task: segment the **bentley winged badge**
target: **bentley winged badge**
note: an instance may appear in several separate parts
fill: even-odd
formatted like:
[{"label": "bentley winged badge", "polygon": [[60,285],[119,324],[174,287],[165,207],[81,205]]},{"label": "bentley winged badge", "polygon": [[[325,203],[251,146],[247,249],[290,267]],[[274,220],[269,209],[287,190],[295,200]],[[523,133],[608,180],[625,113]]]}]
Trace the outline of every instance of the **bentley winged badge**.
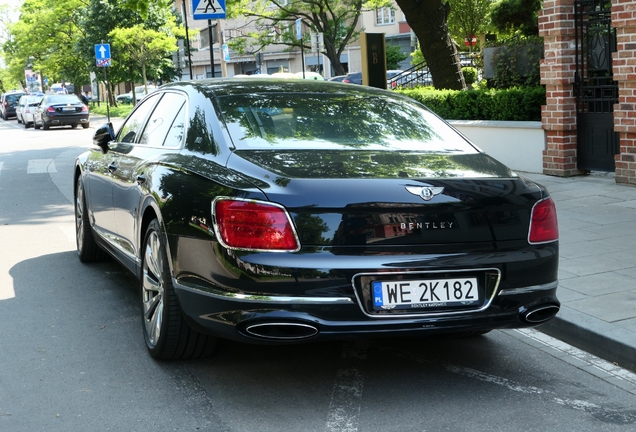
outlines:
[{"label": "bentley winged badge", "polygon": [[431,200],[434,196],[442,193],[445,187],[433,187],[405,186],[406,190],[412,194],[419,196],[426,201]]}]

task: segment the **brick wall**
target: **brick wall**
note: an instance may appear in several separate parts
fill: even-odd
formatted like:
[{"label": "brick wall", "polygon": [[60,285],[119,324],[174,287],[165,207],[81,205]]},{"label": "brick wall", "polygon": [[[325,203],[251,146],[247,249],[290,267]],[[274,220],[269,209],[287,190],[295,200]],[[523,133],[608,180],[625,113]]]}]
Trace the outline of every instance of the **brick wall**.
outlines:
[{"label": "brick wall", "polygon": [[[546,89],[546,105],[542,107],[542,124],[546,134],[546,148],[543,153],[543,166],[545,175],[567,176],[583,174],[576,166],[577,143],[576,120],[576,100],[574,92],[575,56],[574,12],[574,0],[544,0],[543,8],[539,13],[539,35],[543,37],[545,54],[540,66],[541,76],[541,83]],[[613,75],[618,84],[618,103],[614,105],[614,129],[619,135],[620,152],[615,157],[615,177],[617,183],[636,184],[636,0],[612,0],[612,26],[616,28],[617,40],[617,52],[613,54]]]},{"label": "brick wall", "polygon": [[546,92],[546,105],[542,107],[542,121],[543,127],[546,132],[546,148],[543,153],[544,174],[559,176],[569,176],[583,174],[576,167],[576,147],[577,143],[576,120],[576,100],[573,88],[575,68],[574,0],[544,0],[543,8],[539,13],[539,34],[544,40],[544,57],[540,65],[541,84],[545,86]]},{"label": "brick wall", "polygon": [[614,77],[618,84],[619,95],[618,102],[614,107],[614,130],[619,134],[620,152],[615,158],[616,164],[616,183],[636,184],[636,113],[634,109],[636,104],[636,0],[612,0],[612,26],[616,28],[617,38],[617,52],[613,54],[613,69]]}]

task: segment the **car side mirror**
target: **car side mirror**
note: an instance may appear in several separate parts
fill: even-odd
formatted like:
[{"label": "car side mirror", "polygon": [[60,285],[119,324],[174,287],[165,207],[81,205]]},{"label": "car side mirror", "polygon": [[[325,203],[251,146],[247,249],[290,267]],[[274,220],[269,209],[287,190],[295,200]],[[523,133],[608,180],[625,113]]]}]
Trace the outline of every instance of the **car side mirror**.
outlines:
[{"label": "car side mirror", "polygon": [[93,136],[93,143],[101,148],[104,154],[108,151],[110,142],[115,140],[115,135],[113,127],[111,123],[106,123],[98,128],[95,132]]}]

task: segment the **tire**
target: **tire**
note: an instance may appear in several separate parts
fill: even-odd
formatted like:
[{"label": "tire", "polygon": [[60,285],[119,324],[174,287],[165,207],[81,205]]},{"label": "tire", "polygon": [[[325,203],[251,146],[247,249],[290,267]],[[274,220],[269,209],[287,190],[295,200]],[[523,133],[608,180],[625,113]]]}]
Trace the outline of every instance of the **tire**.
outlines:
[{"label": "tire", "polygon": [[34,120],[34,129],[38,130],[40,129],[40,125],[37,123],[38,122]]},{"label": "tire", "polygon": [[145,234],[142,251],[141,302],[142,326],[144,337],[149,354],[154,358],[164,360],[202,358],[211,355],[216,344],[216,338],[196,331],[187,324],[182,313],[172,282],[165,243],[156,219],[149,224]]},{"label": "tire", "polygon": [[49,130],[50,128],[51,127],[47,124],[43,122],[42,125],[42,129],[45,130]]},{"label": "tire", "polygon": [[83,126],[82,127],[85,129],[89,128],[90,124],[89,123],[85,123],[81,125]]},{"label": "tire", "polygon": [[73,124],[70,126],[74,129],[75,129],[79,126],[78,125],[77,123]]},{"label": "tire", "polygon": [[27,129],[30,127],[30,124],[27,122],[22,123],[24,124],[24,128]]},{"label": "tire", "polygon": [[16,120],[18,124],[21,124],[22,122],[20,118],[16,116]]},{"label": "tire", "polygon": [[95,262],[104,260],[107,256],[106,252],[98,246],[94,238],[93,231],[89,221],[88,214],[86,207],[86,200],[84,194],[84,189],[81,177],[78,177],[76,182],[75,201],[75,219],[76,239],[77,253],[81,262]]}]

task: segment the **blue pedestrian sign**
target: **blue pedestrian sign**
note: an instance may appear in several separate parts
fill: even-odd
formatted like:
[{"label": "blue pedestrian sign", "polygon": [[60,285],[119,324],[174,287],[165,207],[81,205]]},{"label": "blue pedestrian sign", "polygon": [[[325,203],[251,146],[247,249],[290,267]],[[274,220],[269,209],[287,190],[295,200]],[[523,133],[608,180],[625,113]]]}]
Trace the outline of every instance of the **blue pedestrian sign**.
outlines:
[{"label": "blue pedestrian sign", "polygon": [[226,19],[225,4],[225,0],[192,0],[193,19],[197,20],[220,19]]},{"label": "blue pedestrian sign", "polygon": [[96,44],[95,47],[96,67],[105,67],[111,65],[111,59],[110,44]]}]

